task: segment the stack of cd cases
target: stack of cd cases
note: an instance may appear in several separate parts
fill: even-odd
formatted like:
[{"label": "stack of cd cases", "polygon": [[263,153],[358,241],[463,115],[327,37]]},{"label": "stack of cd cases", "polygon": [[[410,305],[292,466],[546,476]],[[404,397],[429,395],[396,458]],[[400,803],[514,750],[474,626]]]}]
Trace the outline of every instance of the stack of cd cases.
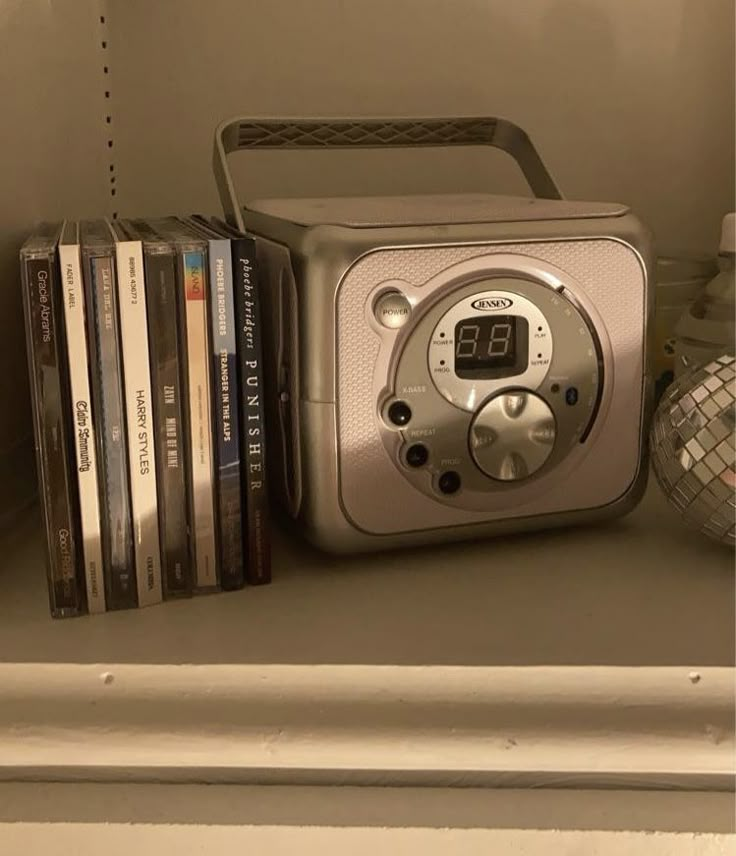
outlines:
[{"label": "stack of cd cases", "polygon": [[149,605],[170,599],[271,581],[260,315],[255,241],[214,219],[197,216],[151,220],[103,220],[42,224],[21,248],[20,257],[41,513],[44,527],[51,613],[55,618]]}]

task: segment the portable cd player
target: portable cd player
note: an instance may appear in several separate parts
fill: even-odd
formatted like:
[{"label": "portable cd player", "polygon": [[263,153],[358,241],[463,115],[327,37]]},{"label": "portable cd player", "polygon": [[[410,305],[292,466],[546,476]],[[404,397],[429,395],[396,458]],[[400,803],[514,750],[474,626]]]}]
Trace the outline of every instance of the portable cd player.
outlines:
[{"label": "portable cd player", "polygon": [[[619,515],[635,506],[646,483],[645,446],[651,396],[647,365],[652,259],[649,234],[624,204],[564,201],[527,136],[516,125],[494,118],[323,120],[238,119],[222,124],[216,136],[215,169],[227,218],[256,237],[266,347],[271,483],[308,538],[326,550],[346,552],[456,539],[575,523]],[[226,156],[239,149],[489,145],[504,149],[516,158],[536,196],[532,198],[471,194],[258,200],[240,210]]]}]

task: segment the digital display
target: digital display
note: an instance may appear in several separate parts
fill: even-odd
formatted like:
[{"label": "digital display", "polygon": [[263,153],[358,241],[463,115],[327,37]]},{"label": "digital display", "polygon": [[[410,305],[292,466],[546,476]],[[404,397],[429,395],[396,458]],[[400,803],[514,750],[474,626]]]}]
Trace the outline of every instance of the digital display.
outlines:
[{"label": "digital display", "polygon": [[520,316],[494,314],[463,319],[456,324],[454,335],[455,361],[455,372],[459,377],[470,378],[489,378],[520,374],[526,369],[528,361],[528,321]]}]

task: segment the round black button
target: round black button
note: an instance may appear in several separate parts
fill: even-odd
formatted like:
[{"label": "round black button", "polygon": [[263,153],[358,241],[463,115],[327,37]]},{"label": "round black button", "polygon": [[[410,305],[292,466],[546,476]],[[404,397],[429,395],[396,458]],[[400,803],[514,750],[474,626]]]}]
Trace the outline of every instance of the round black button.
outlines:
[{"label": "round black button", "polygon": [[578,391],[576,387],[568,387],[565,393],[565,399],[567,404],[571,406],[575,405],[578,400]]},{"label": "round black button", "polygon": [[429,456],[428,449],[422,444],[418,443],[411,446],[407,449],[406,456],[406,462],[411,467],[418,468],[423,466],[427,463]]},{"label": "round black button", "polygon": [[461,480],[459,474],[454,471],[446,471],[439,476],[438,485],[441,492],[445,494],[453,494],[458,491],[461,485]]},{"label": "round black button", "polygon": [[405,426],[410,420],[412,415],[412,411],[407,403],[402,401],[396,401],[389,406],[388,413],[388,417],[393,424],[399,426]]}]

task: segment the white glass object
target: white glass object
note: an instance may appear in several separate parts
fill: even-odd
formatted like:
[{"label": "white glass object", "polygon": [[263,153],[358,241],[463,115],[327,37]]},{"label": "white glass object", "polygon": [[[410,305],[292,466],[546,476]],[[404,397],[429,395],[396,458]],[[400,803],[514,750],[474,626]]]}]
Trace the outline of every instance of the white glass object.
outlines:
[{"label": "white glass object", "polygon": [[653,374],[656,385],[656,395],[657,401],[674,378],[675,328],[682,315],[702,292],[706,285],[718,272],[718,264],[715,255],[686,255],[678,253],[661,255],[657,258],[656,277],[653,358]]},{"label": "white glass object", "polygon": [[720,271],[707,285],[703,291],[682,315],[675,329],[675,358],[674,373],[677,378],[686,370],[704,364],[724,353],[734,353],[735,343],[736,243],[736,214],[730,212],[723,219],[719,258]]}]

